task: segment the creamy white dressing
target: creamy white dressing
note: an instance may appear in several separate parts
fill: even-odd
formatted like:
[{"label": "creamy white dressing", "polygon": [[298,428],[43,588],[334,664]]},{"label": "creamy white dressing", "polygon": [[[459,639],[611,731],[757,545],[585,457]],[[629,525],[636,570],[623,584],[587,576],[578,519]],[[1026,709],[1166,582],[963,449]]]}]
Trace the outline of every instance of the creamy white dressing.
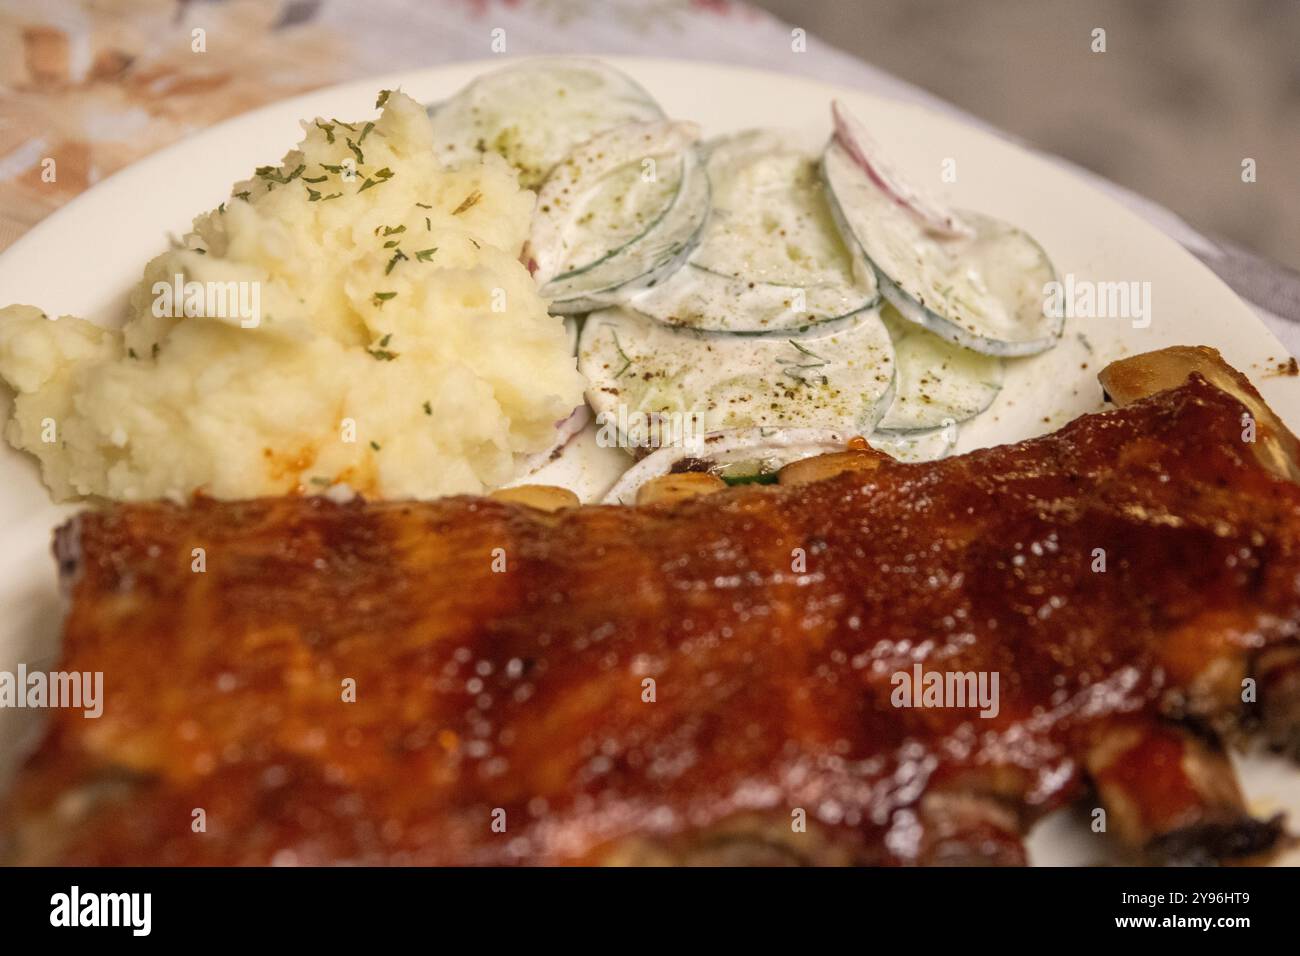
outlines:
[{"label": "creamy white dressing", "polygon": [[[556,230],[562,242],[554,251],[553,273],[560,276],[582,270],[641,237],[658,221],[672,204],[682,183],[685,168],[680,157],[655,157],[659,159],[660,175],[648,182],[641,174],[639,161],[631,159],[605,175],[590,188],[573,190],[567,206],[565,220]],[[544,215],[553,208],[548,202],[564,202],[541,196],[539,200],[539,215]],[[554,278],[538,269],[539,279]]]},{"label": "creamy white dressing", "polygon": [[711,331],[750,332],[792,330],[850,314],[874,304],[879,295],[873,271],[842,241],[814,158],[801,150],[784,134],[758,129],[711,142],[708,148],[707,168],[713,191],[708,221],[686,266],[650,290],[626,301],[631,307],[666,324]]},{"label": "creamy white dressing", "polygon": [[954,425],[923,431],[893,432],[879,429],[868,437],[868,443],[875,449],[883,452],[900,461],[911,463],[939,460],[950,454],[956,443],[958,428]]},{"label": "creamy white dressing", "polygon": [[816,160],[777,132],[756,130],[711,143],[706,167],[714,186],[710,221],[692,263],[721,275],[795,287],[830,285],[851,287],[854,281],[852,256],[837,232],[818,173]]},{"label": "creamy white dressing", "polygon": [[553,312],[580,312],[608,305],[676,270],[694,245],[708,214],[709,186],[696,146],[698,131],[694,124],[668,122],[629,124],[592,138],[557,164],[540,191],[528,246],[528,256]]}]

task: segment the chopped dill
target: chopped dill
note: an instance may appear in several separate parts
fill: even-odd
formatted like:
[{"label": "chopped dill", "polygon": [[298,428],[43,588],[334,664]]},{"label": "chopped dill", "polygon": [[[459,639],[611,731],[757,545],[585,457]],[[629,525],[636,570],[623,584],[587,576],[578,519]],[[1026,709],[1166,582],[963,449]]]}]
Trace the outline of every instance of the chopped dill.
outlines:
[{"label": "chopped dill", "polygon": [[612,327],[610,331],[614,341],[615,348],[619,356],[624,360],[624,364],[616,374],[613,378],[618,379],[625,373],[632,364],[632,360],[623,350],[616,331]]},{"label": "chopped dill", "polygon": [[275,167],[269,166],[258,167],[254,172],[258,177],[268,181],[268,183],[286,184],[298,177],[305,171],[305,164],[300,164],[287,175],[280,173]]},{"label": "chopped dill", "polygon": [[475,189],[468,195],[452,213],[452,215],[457,215],[468,210],[480,201],[482,197],[481,190]]},{"label": "chopped dill", "polygon": [[373,178],[367,177],[362,186],[358,191],[359,192],[392,178],[394,174],[389,168],[385,167],[373,173]]}]

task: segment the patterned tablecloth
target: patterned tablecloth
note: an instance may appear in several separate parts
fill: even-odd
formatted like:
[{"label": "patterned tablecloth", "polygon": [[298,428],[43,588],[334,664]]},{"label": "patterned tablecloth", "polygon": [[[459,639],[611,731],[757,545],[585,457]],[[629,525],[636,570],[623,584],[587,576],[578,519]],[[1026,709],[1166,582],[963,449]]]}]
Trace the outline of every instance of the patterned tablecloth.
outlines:
[{"label": "patterned tablecloth", "polygon": [[[136,159],[229,116],[307,90],[365,76],[484,57],[504,38],[507,56],[554,53],[634,54],[740,64],[794,73],[917,103],[985,126],[946,103],[809,35],[804,50],[791,43],[792,26],[748,5],[730,0],[165,0],[0,0],[0,250],[14,242],[32,225],[100,179]],[[1200,235],[1171,212],[1082,170],[1078,171],[1181,242],[1249,301],[1292,353],[1300,352],[1300,275]],[[56,160],[53,182],[45,172],[47,157]]]}]

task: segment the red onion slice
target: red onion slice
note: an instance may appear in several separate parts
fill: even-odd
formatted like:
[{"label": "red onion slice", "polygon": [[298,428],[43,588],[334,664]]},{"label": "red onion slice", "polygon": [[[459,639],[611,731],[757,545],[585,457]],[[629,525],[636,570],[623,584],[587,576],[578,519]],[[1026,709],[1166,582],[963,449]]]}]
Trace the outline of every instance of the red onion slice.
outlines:
[{"label": "red onion slice", "polygon": [[964,238],[974,235],[974,230],[940,201],[924,194],[908,182],[884,161],[882,152],[861,122],[851,115],[839,101],[832,101],[831,109],[836,139],[858,166],[863,169],[875,184],[899,205],[907,209],[920,219],[930,231],[946,238]]}]

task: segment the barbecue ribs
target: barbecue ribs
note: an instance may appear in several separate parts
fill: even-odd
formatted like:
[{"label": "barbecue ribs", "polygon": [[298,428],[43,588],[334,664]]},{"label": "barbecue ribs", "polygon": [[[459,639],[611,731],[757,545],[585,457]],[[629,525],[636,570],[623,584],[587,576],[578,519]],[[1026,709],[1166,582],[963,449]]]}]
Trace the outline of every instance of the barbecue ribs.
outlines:
[{"label": "barbecue ribs", "polygon": [[[24,863],[128,864],[401,863],[1025,863],[1022,835],[1044,813],[1077,802],[1138,859],[1189,862],[1262,858],[1286,839],[1282,823],[1247,812],[1223,745],[1254,729],[1291,748],[1300,717],[1300,493],[1276,455],[1294,441],[1238,374],[1210,384],[1218,357],[1208,350],[1174,350],[1110,367],[1102,380],[1121,408],[1082,417],[1050,436],[927,464],[900,464],[864,449],[822,460],[820,480],[738,488],[670,505],[542,510],[481,498],[337,504],[320,497],[116,506],[84,513],[58,531],[56,548],[72,597],[59,670],[104,672],[103,718],[60,710],[19,780],[6,813],[11,860]],[[947,690],[997,675],[996,709],[942,697],[898,707],[900,686],[934,673]],[[1173,375],[1143,372],[1142,360],[1171,364]]]}]

